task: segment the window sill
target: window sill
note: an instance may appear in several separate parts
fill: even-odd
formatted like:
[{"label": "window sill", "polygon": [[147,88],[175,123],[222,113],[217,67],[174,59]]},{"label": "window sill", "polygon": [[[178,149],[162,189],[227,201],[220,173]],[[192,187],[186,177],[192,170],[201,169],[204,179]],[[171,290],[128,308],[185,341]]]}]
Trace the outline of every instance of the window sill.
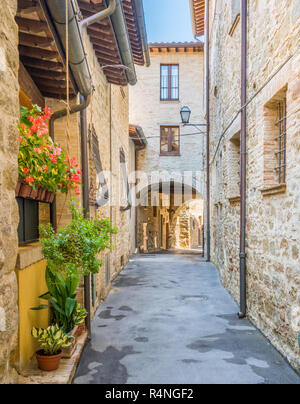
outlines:
[{"label": "window sill", "polygon": [[232,204],[239,203],[241,199],[240,196],[237,196],[233,197],[229,197],[228,199],[230,204]]},{"label": "window sill", "polygon": [[265,188],[260,190],[263,196],[269,196],[286,193],[286,184],[281,184],[274,186]]},{"label": "window sill", "polygon": [[42,252],[42,248],[40,244],[41,243],[33,243],[25,246],[19,247],[16,265],[16,269],[17,269],[21,270],[30,266],[44,259]]},{"label": "window sill", "polygon": [[179,98],[178,100],[161,100],[159,101],[163,104],[179,104],[180,102]]},{"label": "window sill", "polygon": [[160,157],[181,157],[181,154],[179,153],[160,153]]}]

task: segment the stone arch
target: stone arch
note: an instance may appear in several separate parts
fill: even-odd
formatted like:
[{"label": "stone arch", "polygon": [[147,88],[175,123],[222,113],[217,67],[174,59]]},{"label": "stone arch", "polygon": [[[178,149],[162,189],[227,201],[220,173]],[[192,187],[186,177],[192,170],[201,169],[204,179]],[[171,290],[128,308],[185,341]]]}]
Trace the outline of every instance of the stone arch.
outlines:
[{"label": "stone arch", "polygon": [[[138,202],[138,243],[141,252],[153,252],[173,248],[174,244],[174,234],[175,228],[174,223],[174,214],[180,215],[180,209],[196,200],[203,202],[203,198],[199,188],[180,182],[171,181],[167,182],[156,182],[148,184],[142,188],[137,196]],[[194,217],[195,221],[198,218]],[[157,202],[155,207],[155,201]]]}]

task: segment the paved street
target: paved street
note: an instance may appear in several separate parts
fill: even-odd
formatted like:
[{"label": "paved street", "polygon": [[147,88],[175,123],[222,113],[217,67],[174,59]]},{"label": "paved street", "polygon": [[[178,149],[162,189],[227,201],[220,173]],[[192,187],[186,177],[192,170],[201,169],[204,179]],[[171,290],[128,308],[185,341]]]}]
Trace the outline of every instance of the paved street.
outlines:
[{"label": "paved street", "polygon": [[127,267],[115,281],[111,292],[104,304],[100,307],[93,323],[93,337],[91,342],[87,345],[74,380],[75,384],[168,384],[237,383],[258,384],[279,384],[300,383],[300,378],[273,347],[268,342],[248,321],[237,319],[238,307],[220,283],[217,271],[213,265],[205,263],[196,255],[161,255],[135,256]]}]

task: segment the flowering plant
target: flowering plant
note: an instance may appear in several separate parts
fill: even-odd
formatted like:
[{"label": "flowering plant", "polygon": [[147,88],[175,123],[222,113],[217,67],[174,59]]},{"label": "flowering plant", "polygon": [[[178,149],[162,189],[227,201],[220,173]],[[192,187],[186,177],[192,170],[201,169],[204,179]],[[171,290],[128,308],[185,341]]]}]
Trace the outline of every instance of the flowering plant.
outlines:
[{"label": "flowering plant", "polygon": [[48,122],[51,116],[50,108],[46,107],[43,110],[35,104],[31,110],[25,107],[21,107],[21,114],[19,126],[19,134],[20,146],[18,160],[20,178],[35,189],[40,186],[55,193],[59,190],[64,193],[67,193],[69,189],[74,189],[77,194],[79,194],[79,185],[81,181],[81,172],[78,168],[76,158],[68,159],[66,152],[58,143],[54,142],[49,135],[48,126]]}]

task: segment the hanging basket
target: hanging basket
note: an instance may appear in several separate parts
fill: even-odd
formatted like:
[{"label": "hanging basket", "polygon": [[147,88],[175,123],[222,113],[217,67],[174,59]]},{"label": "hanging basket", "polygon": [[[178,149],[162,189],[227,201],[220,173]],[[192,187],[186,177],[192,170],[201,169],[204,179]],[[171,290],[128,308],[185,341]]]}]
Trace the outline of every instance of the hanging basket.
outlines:
[{"label": "hanging basket", "polygon": [[53,192],[41,187],[39,187],[35,189],[29,185],[19,180],[15,191],[16,197],[19,197],[27,199],[35,200],[40,202],[49,203],[53,203],[55,196]]}]

